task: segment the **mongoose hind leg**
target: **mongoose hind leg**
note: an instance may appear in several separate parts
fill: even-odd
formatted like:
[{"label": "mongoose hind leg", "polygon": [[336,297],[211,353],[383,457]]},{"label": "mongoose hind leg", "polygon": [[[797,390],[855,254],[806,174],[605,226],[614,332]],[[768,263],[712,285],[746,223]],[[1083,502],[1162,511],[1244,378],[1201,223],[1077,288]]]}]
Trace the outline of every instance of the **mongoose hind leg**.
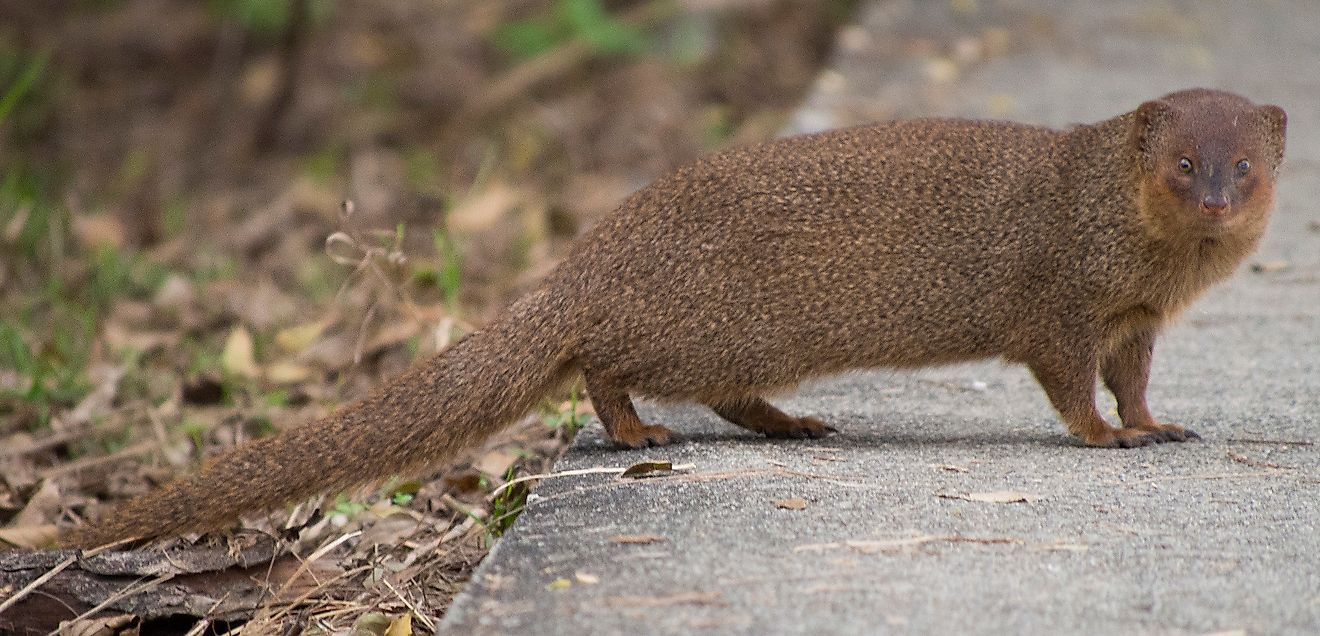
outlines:
[{"label": "mongoose hind leg", "polygon": [[584,374],[586,383],[586,388],[596,414],[611,439],[619,445],[634,449],[666,445],[677,440],[677,434],[662,425],[646,425],[640,419],[627,392],[588,372]]},{"label": "mongoose hind leg", "polygon": [[838,431],[815,417],[795,417],[788,415],[761,398],[757,397],[746,397],[708,404],[720,417],[734,424],[772,438],[821,438]]},{"label": "mongoose hind leg", "polygon": [[1124,428],[1150,432],[1165,441],[1178,441],[1197,440],[1202,437],[1194,431],[1177,424],[1159,422],[1151,413],[1147,404],[1146,397],[1155,333],[1151,330],[1143,330],[1115,349],[1105,361],[1101,368],[1101,374],[1105,383],[1117,400],[1119,414]]}]

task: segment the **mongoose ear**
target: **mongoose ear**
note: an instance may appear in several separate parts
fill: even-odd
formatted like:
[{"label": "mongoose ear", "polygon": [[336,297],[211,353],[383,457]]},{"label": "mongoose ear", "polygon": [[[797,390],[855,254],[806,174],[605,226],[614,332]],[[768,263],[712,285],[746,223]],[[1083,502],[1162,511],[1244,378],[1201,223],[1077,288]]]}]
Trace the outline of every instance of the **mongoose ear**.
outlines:
[{"label": "mongoose ear", "polygon": [[1142,166],[1148,172],[1154,171],[1157,159],[1156,154],[1156,147],[1161,133],[1167,124],[1172,112],[1172,105],[1162,100],[1153,100],[1143,103],[1135,112],[1133,138],[1141,159]]},{"label": "mongoose ear", "polygon": [[1273,169],[1277,172],[1282,162],[1284,153],[1287,121],[1287,114],[1281,107],[1273,105],[1266,105],[1259,108],[1263,121],[1267,147],[1269,148],[1273,162]]}]

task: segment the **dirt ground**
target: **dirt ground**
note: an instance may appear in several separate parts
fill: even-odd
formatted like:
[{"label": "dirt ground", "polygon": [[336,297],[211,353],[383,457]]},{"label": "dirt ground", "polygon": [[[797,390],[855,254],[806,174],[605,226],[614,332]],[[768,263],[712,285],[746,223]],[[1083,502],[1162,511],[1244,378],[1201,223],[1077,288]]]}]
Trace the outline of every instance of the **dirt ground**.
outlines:
[{"label": "dirt ground", "polygon": [[[773,136],[814,77],[853,3],[755,0],[468,2],[180,0],[0,2],[0,544],[14,554],[50,546],[59,530],[92,515],[100,504],[144,493],[234,445],[323,415],[480,325],[552,266],[578,232],[661,172],[713,149]],[[588,413],[573,390],[548,401],[538,413],[454,465],[245,520],[254,535],[191,537],[165,545],[178,570],[165,579],[147,563],[102,579],[103,588],[60,585],[60,572],[40,589],[0,583],[0,614],[20,608],[55,624],[81,614],[77,633],[340,632],[401,634],[431,626],[494,539],[516,516],[531,480],[497,492],[508,480],[545,472]],[[28,565],[35,574],[55,571],[59,553],[35,553]]]}]

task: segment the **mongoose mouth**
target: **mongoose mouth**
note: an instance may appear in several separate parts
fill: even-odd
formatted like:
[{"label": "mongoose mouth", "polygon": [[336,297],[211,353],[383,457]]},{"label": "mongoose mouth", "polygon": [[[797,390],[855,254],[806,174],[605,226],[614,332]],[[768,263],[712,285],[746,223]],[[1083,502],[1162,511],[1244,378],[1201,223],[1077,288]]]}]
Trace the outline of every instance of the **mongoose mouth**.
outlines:
[{"label": "mongoose mouth", "polygon": [[1234,205],[1221,212],[1211,214],[1201,210],[1194,211],[1186,227],[1190,234],[1205,239],[1219,239],[1237,236],[1258,236],[1263,229],[1263,217],[1258,210],[1249,205]]},{"label": "mongoose mouth", "polygon": [[1208,211],[1203,207],[1198,210],[1195,220],[1195,226],[1208,234],[1216,234],[1228,231],[1237,224],[1240,215],[1232,208],[1226,208],[1222,210]]},{"label": "mongoose mouth", "polygon": [[1209,208],[1202,204],[1198,209],[1200,219],[1206,223],[1217,226],[1229,223],[1233,219],[1237,216],[1236,209],[1227,205],[1217,208]]}]

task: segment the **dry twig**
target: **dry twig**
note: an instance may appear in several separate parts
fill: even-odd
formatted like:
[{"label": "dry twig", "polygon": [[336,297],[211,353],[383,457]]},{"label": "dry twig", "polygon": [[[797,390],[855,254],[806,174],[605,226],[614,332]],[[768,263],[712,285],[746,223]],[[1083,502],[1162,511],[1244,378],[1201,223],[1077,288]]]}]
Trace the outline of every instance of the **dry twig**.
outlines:
[{"label": "dry twig", "polygon": [[147,454],[160,448],[160,444],[156,439],[142,441],[107,455],[88,457],[64,464],[54,466],[41,470],[37,475],[42,479],[50,479],[109,463],[114,463],[124,458]]},{"label": "dry twig", "polygon": [[1229,459],[1236,462],[1259,468],[1269,468],[1276,469],[1289,470],[1292,468],[1286,466],[1252,458],[1236,453],[1229,449],[1226,453]]}]

